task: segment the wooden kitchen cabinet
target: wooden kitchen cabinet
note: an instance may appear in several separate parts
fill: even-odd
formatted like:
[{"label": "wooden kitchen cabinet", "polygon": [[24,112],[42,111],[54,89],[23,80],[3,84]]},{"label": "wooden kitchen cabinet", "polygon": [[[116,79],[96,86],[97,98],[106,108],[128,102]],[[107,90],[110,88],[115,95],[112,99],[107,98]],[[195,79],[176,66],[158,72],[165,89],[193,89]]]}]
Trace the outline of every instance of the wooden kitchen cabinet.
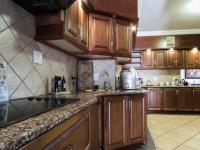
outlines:
[{"label": "wooden kitchen cabinet", "polygon": [[167,68],[184,68],[185,64],[185,51],[181,50],[168,50],[167,52],[166,61],[167,63],[166,64]]},{"label": "wooden kitchen cabinet", "polygon": [[75,1],[69,8],[65,13],[65,35],[68,36],[73,40],[77,42],[78,42],[86,47],[88,47],[88,13],[84,6],[82,5],[84,4],[79,1]]},{"label": "wooden kitchen cabinet", "polygon": [[94,52],[109,53],[113,53],[114,40],[113,29],[113,18],[99,15],[94,14],[90,14],[89,19],[89,27],[90,25],[89,32],[89,51]]},{"label": "wooden kitchen cabinet", "polygon": [[112,96],[104,97],[104,141],[105,145],[104,146],[105,150],[115,149],[130,145],[135,143],[139,143],[141,142],[146,143],[146,110],[145,95],[135,95],[133,96]]},{"label": "wooden kitchen cabinet", "polygon": [[177,99],[177,110],[182,111],[191,111],[193,108],[193,97],[192,99],[193,95],[193,92],[191,88],[182,88],[177,90],[177,96],[178,94]]},{"label": "wooden kitchen cabinet", "polygon": [[105,149],[113,149],[127,145],[127,123],[128,119],[127,112],[127,101],[128,101],[127,97],[123,96],[112,96],[108,97],[105,97],[104,100],[104,114],[105,124],[106,124],[104,133],[105,135]]},{"label": "wooden kitchen cabinet", "polygon": [[178,95],[177,90],[176,88],[164,88],[163,91],[162,106],[163,104],[162,108],[163,106],[163,110],[170,111],[176,111],[177,107],[177,93]]},{"label": "wooden kitchen cabinet", "polygon": [[143,143],[146,143],[146,140],[143,139],[146,139],[146,111],[145,113],[146,108],[145,101],[143,96],[132,96],[130,97],[129,98],[129,105],[130,109],[129,116],[129,122],[128,124],[130,125],[128,129],[129,133],[128,131],[129,136],[128,134],[129,139],[128,140],[130,144],[133,144],[138,142],[139,141],[143,141]]},{"label": "wooden kitchen cabinet", "polygon": [[79,6],[79,10],[80,22],[80,37],[81,43],[87,47],[88,47],[88,36],[89,20],[89,14],[86,8],[82,5],[83,6]]},{"label": "wooden kitchen cabinet", "polygon": [[57,126],[45,133],[40,136],[23,147],[22,146],[21,150],[52,150],[56,149],[57,150],[79,150],[98,149],[98,137],[99,139],[98,132],[99,125],[98,120],[98,104],[94,104],[90,106],[81,111]]},{"label": "wooden kitchen cabinet", "polygon": [[184,50],[180,50],[176,52],[177,54],[177,59],[176,62],[177,60],[176,64],[176,68],[184,68],[185,66],[185,51]]},{"label": "wooden kitchen cabinet", "polygon": [[186,67],[189,68],[194,68],[198,67],[199,63],[199,52],[198,51],[188,50],[186,52]]},{"label": "wooden kitchen cabinet", "polygon": [[161,93],[162,95],[161,90],[160,88],[148,88],[149,92],[148,95],[147,110],[161,110]]},{"label": "wooden kitchen cabinet", "polygon": [[116,55],[123,56],[123,55],[126,56],[126,55],[131,56],[132,47],[133,39],[132,40],[133,36],[133,33],[131,29],[132,25],[133,27],[132,23],[123,21],[121,20],[116,20],[114,27],[115,34],[116,34],[115,36],[116,40],[115,38],[115,43],[116,49],[115,47]]},{"label": "wooden kitchen cabinet", "polygon": [[74,40],[78,40],[80,30],[79,25],[79,18],[80,20],[79,13],[79,6],[78,1],[75,1],[69,8],[65,13],[65,34],[72,38]]},{"label": "wooden kitchen cabinet", "polygon": [[194,89],[193,89],[192,93],[193,91],[193,110],[196,111],[200,111],[200,89],[196,88]]},{"label": "wooden kitchen cabinet", "polygon": [[154,58],[155,68],[160,68],[161,69],[166,67],[166,62],[165,57],[166,59],[165,55],[165,51],[154,51]]},{"label": "wooden kitchen cabinet", "polygon": [[142,68],[146,68],[150,69],[154,68],[154,55],[153,51],[144,51],[142,54]]},{"label": "wooden kitchen cabinet", "polygon": [[130,20],[137,19],[138,19],[138,0],[122,0],[124,1],[118,0],[88,0],[91,2],[94,9],[94,11],[104,13],[105,15],[105,13],[110,15],[114,15],[118,17],[122,18],[122,17]]},{"label": "wooden kitchen cabinet", "polygon": [[177,65],[177,51],[173,50],[169,50],[167,51],[166,62],[167,62],[166,65],[168,68],[175,68]]}]

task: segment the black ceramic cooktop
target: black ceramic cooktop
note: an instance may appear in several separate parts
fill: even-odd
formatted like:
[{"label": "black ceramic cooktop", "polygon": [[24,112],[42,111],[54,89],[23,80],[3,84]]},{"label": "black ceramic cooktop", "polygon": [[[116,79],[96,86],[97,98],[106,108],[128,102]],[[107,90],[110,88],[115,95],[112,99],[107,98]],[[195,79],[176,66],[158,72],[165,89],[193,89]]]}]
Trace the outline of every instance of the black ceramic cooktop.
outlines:
[{"label": "black ceramic cooktop", "polygon": [[0,128],[29,118],[48,111],[53,109],[59,107],[72,103],[80,99],[76,98],[72,98],[49,96],[40,96],[38,97],[31,97],[19,99],[15,99],[4,102],[0,102]]}]

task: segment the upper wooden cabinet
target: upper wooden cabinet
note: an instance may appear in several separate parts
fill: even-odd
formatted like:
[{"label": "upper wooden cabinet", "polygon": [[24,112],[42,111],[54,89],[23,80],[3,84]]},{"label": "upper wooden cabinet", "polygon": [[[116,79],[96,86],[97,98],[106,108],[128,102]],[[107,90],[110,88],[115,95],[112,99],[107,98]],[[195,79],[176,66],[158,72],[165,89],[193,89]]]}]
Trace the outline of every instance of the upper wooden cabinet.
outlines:
[{"label": "upper wooden cabinet", "polygon": [[79,2],[81,1],[75,1],[72,5],[65,13],[65,35],[71,37],[72,39],[73,40],[78,42],[83,45],[83,46],[88,47],[88,13],[83,4]]},{"label": "upper wooden cabinet", "polygon": [[165,68],[166,67],[165,52],[166,51],[155,51],[154,54],[154,62],[155,60],[154,64],[155,62],[155,67],[158,68]]},{"label": "upper wooden cabinet", "polygon": [[177,53],[176,56],[177,54],[176,59],[177,57],[176,63],[176,67],[179,68],[184,68],[185,66],[185,51],[184,50],[180,50],[175,52]]},{"label": "upper wooden cabinet", "polygon": [[167,68],[183,68],[185,65],[185,60],[184,62],[185,58],[185,51],[177,50],[168,50],[167,53],[166,60],[166,64]]},{"label": "upper wooden cabinet", "polygon": [[186,67],[190,68],[190,67],[194,68],[192,67],[198,67],[200,62],[199,57],[199,52],[197,51],[190,50],[186,51]]},{"label": "upper wooden cabinet", "polygon": [[109,52],[113,53],[114,40],[113,29],[113,18],[94,14],[90,14],[89,23],[90,26],[89,31],[89,51],[98,52]]},{"label": "upper wooden cabinet", "polygon": [[133,49],[132,45],[133,41],[133,31],[131,29],[132,25],[133,27],[132,23],[123,21],[121,20],[116,20],[114,28],[114,30],[116,34],[115,38],[117,39],[115,40],[116,46],[116,54],[119,55],[125,55],[129,54],[129,55],[131,54],[131,50]]},{"label": "upper wooden cabinet", "polygon": [[138,5],[137,0],[89,0],[91,3],[95,12],[99,12],[108,14],[112,16],[114,15],[118,17],[121,17],[132,20],[134,19],[138,19]]},{"label": "upper wooden cabinet", "polygon": [[74,39],[78,39],[80,32],[79,24],[80,22],[79,10],[79,6],[78,1],[75,1],[70,8],[66,11],[65,18],[65,34],[73,38]]},{"label": "upper wooden cabinet", "polygon": [[[74,56],[91,58],[99,58],[98,55],[101,55],[100,58],[114,58],[118,59],[118,57],[127,58],[129,61],[131,57],[131,53],[135,41],[136,31],[133,34],[133,26],[137,26],[138,19],[127,19],[126,17],[122,17],[118,18],[117,16],[109,15],[106,13],[95,12],[97,13],[95,15],[91,8],[85,3],[91,0],[76,0],[66,11],[61,11],[56,14],[48,14],[40,16],[36,16],[36,39],[43,42],[48,45],[61,50],[65,51]],[[97,1],[102,4],[108,6],[110,5],[110,1]],[[127,2],[122,2],[129,7],[129,1],[132,5],[132,0],[128,0]],[[118,2],[121,3],[119,0],[115,3],[112,8],[107,7],[111,10],[116,7],[114,5]],[[130,10],[134,12],[134,9]],[[95,5],[97,3],[94,1]],[[121,10],[121,8],[118,9]]]},{"label": "upper wooden cabinet", "polygon": [[151,69],[154,68],[154,53],[151,51],[144,51],[142,54],[142,66],[143,68],[147,68]]}]

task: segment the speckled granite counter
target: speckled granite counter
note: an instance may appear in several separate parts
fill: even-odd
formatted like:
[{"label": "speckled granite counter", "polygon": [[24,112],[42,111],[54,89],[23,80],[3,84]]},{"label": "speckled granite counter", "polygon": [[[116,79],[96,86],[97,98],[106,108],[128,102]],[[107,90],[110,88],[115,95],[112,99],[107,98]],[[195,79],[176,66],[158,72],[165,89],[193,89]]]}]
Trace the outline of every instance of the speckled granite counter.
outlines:
[{"label": "speckled granite counter", "polygon": [[65,95],[65,97],[69,98],[71,97],[76,98],[80,98],[80,101],[75,102],[53,110],[47,112],[39,115],[20,122],[0,129],[0,150],[11,150],[18,149],[40,135],[51,129],[62,122],[79,112],[90,105],[91,105],[97,102],[97,97],[100,96],[124,95],[139,94],[145,94],[149,91],[145,90],[131,90],[123,91],[117,90],[115,91],[110,91],[105,93],[91,92],[82,92],[77,94],[73,94]]},{"label": "speckled granite counter", "polygon": [[143,86],[143,88],[200,88],[200,86],[191,85],[187,86],[164,86],[155,85],[151,86]]}]

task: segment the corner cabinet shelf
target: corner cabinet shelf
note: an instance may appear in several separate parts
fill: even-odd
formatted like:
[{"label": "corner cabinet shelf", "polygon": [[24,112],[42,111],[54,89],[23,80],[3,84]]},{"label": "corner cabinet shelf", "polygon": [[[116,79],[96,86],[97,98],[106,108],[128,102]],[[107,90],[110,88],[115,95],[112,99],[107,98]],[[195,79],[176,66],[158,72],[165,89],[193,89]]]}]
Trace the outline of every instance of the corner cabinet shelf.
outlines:
[{"label": "corner cabinet shelf", "polygon": [[130,64],[131,64],[137,69],[142,67],[142,52],[140,51],[135,51],[133,52],[132,53],[132,58]]}]

